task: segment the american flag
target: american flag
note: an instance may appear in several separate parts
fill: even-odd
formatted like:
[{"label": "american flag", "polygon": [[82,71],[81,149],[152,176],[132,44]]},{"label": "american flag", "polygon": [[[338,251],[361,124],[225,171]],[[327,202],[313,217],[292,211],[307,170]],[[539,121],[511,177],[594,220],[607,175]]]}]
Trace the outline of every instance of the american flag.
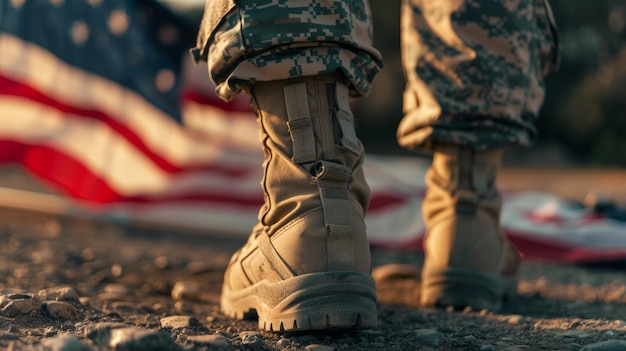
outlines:
[{"label": "american flag", "polygon": [[[259,147],[256,121],[244,96],[228,104],[217,99],[209,82],[205,66],[193,66],[187,54],[195,39],[196,28],[153,0],[0,0],[0,165],[17,164],[61,195],[70,212],[119,221],[135,221],[196,229],[212,235],[224,234],[245,238],[254,224],[262,198],[260,187],[262,155]],[[626,257],[625,227],[569,207],[561,200],[548,194],[508,193],[502,218],[506,231],[527,256],[565,261],[580,261],[604,258]],[[424,229],[420,208],[425,188],[423,179],[428,162],[417,158],[368,156],[365,163],[365,172],[373,192],[366,220],[372,244],[419,249]],[[585,238],[592,238],[592,248],[585,244]]]}]

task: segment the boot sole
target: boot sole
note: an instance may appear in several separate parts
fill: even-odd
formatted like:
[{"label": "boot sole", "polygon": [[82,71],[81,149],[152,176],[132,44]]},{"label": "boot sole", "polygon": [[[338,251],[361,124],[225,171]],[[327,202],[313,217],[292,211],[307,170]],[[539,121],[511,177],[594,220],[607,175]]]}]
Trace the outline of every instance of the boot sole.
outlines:
[{"label": "boot sole", "polygon": [[484,309],[495,311],[500,309],[503,303],[517,296],[517,280],[513,277],[509,278],[494,274],[473,270],[457,268],[449,268],[438,272],[431,272],[422,275],[422,282],[420,304],[427,307],[446,307],[451,306],[456,309],[461,309],[468,307],[479,310]]},{"label": "boot sole", "polygon": [[257,316],[259,329],[274,332],[283,332],[325,330],[366,329],[375,328],[377,324],[376,292],[374,280],[370,275],[356,272],[326,272],[306,274],[277,282],[262,281],[244,289],[235,291],[223,287],[221,298],[221,311],[230,318],[245,319]]}]

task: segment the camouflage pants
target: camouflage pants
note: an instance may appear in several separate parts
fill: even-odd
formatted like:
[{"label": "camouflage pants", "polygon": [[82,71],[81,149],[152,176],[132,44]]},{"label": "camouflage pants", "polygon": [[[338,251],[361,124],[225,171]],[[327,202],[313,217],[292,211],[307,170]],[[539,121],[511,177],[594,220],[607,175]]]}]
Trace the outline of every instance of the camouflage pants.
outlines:
[{"label": "camouflage pants", "polygon": [[[430,148],[434,142],[449,142],[480,149],[485,149],[511,145],[530,145],[536,138],[535,121],[544,98],[544,78],[558,63],[556,29],[547,0],[403,0],[401,17],[403,65],[407,81],[404,96],[404,116],[400,122],[397,135],[399,144],[408,148]],[[352,96],[360,96],[368,94],[374,77],[382,67],[382,57],[372,44],[371,14],[366,0],[208,0],[196,48],[192,52],[197,60],[207,60],[210,75],[217,85],[217,94],[227,101],[253,82],[342,72],[349,81]]]}]

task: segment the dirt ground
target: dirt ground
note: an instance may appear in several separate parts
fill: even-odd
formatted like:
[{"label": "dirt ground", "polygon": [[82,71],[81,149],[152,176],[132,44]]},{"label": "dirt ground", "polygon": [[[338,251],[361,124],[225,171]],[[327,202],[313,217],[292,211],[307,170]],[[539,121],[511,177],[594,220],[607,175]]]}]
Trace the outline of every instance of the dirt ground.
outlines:
[{"label": "dirt ground", "polygon": [[[626,277],[622,265],[597,267],[561,266],[525,261],[520,272],[519,297],[508,304],[500,312],[431,310],[417,307],[419,281],[410,276],[378,282],[379,324],[375,330],[337,333],[289,334],[278,335],[258,331],[255,321],[234,321],[219,313],[218,301],[223,271],[230,256],[243,242],[210,238],[163,229],[131,227],[0,208],[0,349],[69,350],[319,350],[581,350],[626,350]],[[376,267],[391,263],[408,264],[418,269],[421,259],[419,253],[375,250],[373,255]]]}]

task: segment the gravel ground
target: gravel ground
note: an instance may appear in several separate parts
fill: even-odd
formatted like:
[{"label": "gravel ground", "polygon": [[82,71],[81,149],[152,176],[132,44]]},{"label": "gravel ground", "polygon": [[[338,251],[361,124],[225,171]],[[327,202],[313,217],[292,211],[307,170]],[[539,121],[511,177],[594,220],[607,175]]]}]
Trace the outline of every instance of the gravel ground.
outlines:
[{"label": "gravel ground", "polygon": [[0,208],[0,350],[236,350],[417,350],[626,350],[626,279],[622,265],[590,267],[549,265],[536,262],[525,262],[521,270],[519,287],[520,295],[498,312],[465,310],[461,311],[423,309],[416,306],[419,283],[416,277],[422,258],[418,253],[377,250],[373,252],[379,297],[379,327],[373,330],[338,333],[272,334],[258,331],[255,321],[234,321],[219,313],[218,301],[223,271],[230,256],[243,242],[210,238],[163,229],[129,227]]}]

